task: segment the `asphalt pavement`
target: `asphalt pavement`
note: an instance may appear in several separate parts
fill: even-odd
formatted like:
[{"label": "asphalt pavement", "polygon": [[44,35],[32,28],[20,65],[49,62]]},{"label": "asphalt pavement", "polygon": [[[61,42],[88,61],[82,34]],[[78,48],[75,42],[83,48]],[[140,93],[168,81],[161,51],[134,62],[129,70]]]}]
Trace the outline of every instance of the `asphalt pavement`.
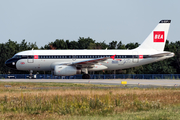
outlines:
[{"label": "asphalt pavement", "polygon": [[150,79],[152,80],[146,79],[0,79],[1,82],[48,82],[65,83],[82,83],[95,84],[99,84],[116,85],[121,85],[122,81],[126,81],[127,83],[127,85],[143,85],[160,86],[180,86],[180,80],[164,79]]}]

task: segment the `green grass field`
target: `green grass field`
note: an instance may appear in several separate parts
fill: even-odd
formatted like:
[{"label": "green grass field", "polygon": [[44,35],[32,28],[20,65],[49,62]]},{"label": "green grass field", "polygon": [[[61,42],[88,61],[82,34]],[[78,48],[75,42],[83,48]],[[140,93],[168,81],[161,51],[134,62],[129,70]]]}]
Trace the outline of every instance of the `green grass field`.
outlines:
[{"label": "green grass field", "polygon": [[108,120],[114,120],[118,119],[127,120],[155,120],[180,119],[180,88],[165,88],[161,87],[157,88],[136,88],[138,87],[130,88],[122,86],[108,85],[75,84],[63,83],[26,83],[0,82],[0,119],[44,119],[48,120],[59,119],[71,119],[75,120],[82,119],[95,120],[99,119]]}]

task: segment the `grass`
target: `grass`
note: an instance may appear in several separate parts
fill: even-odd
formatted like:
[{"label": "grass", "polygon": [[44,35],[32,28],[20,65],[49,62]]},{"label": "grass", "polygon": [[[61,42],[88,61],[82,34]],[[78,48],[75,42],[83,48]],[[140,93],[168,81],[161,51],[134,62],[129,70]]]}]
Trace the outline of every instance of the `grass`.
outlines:
[{"label": "grass", "polygon": [[[126,88],[122,86],[102,85],[80,84],[54,83],[12,83],[0,82],[0,118],[3,119],[76,119],[113,119],[135,119],[139,120],[150,119],[180,119],[180,88],[162,88],[164,87],[156,88]],[[11,87],[6,88],[5,85],[11,85]],[[25,88],[21,86],[27,86]]]},{"label": "grass", "polygon": [[172,107],[168,107],[164,109],[159,109],[161,110],[154,109],[147,111],[131,112],[124,112],[119,114],[115,114],[106,116],[78,116],[68,117],[65,119],[70,120],[80,120],[78,119],[87,120],[178,120],[180,119],[180,115],[179,110],[180,112],[180,106],[174,106]]}]

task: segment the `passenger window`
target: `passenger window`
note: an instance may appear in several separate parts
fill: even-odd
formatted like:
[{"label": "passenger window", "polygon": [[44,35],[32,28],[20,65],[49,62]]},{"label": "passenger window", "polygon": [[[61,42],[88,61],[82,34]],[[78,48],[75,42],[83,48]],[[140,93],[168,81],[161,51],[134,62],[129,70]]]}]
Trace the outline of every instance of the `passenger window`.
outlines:
[{"label": "passenger window", "polygon": [[[32,59],[34,57],[32,56],[28,56],[28,59]],[[17,57],[18,59],[18,56]]]}]

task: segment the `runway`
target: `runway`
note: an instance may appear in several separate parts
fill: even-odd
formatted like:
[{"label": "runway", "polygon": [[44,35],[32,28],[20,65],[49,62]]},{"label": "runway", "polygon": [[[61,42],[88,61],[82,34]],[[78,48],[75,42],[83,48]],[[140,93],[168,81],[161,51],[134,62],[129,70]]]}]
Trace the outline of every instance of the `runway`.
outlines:
[{"label": "runway", "polygon": [[0,79],[1,82],[48,82],[65,83],[77,83],[94,84],[98,84],[115,85],[121,85],[122,80],[123,81],[127,81],[127,85],[143,85],[160,86],[180,86],[180,80],[163,79],[150,79],[152,80],[146,79],[108,79],[110,80],[104,79]]}]

